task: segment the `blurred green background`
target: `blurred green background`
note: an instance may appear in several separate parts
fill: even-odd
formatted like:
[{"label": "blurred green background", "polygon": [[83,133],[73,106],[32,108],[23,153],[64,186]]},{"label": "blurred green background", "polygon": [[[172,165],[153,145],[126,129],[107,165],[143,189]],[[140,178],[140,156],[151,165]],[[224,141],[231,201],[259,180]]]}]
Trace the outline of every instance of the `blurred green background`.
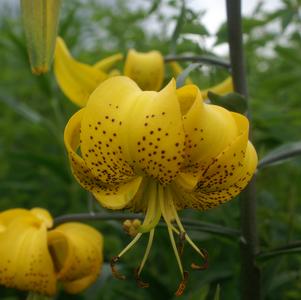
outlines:
[{"label": "blurred green background", "polygon": [[[88,211],[88,196],[71,175],[62,140],[63,130],[68,119],[78,108],[67,99],[58,88],[52,72],[42,76],[33,76],[30,71],[18,3],[13,4],[2,0],[0,14],[0,210],[16,207],[30,208],[36,206],[47,208],[55,216],[70,213],[84,212]],[[187,8],[180,23],[181,1],[144,0],[122,1],[73,0],[63,2],[59,33],[65,40],[74,56],[83,62],[91,63],[116,52],[126,53],[129,48],[135,48],[140,51],[158,49],[165,55],[172,53],[203,55],[213,54],[213,47],[203,44],[202,40],[209,37],[215,38],[215,45],[227,45],[227,29],[223,23],[215,34],[210,34],[203,18],[205,12]],[[276,147],[301,140],[301,34],[301,2],[297,0],[283,0],[277,9],[266,11],[260,0],[250,17],[244,17],[244,36],[252,119],[253,140],[260,158]],[[118,253],[130,239],[124,234],[120,222],[110,221],[93,223],[105,236],[105,262],[101,276],[94,286],[81,295],[69,296],[61,292],[56,300],[71,299],[93,300],[126,299],[173,299],[180,276],[166,230],[159,228],[150,256],[143,272],[143,278],[152,285],[149,289],[138,289],[134,280],[120,281],[112,278],[108,262],[110,258]],[[257,178],[258,226],[261,250],[266,250],[300,240],[301,228],[301,158],[295,158],[284,163],[268,167],[260,171]],[[213,299],[216,287],[220,285],[220,299],[239,299],[240,273],[239,239],[190,230],[191,236],[197,244],[208,250],[210,257],[210,268],[204,272],[191,271],[187,289],[182,299],[192,300]],[[301,299],[301,255],[297,253],[258,261],[261,268],[264,300]],[[185,211],[180,215],[233,228],[239,228],[239,197],[215,209],[205,212]],[[204,88],[227,76],[227,72],[216,67],[205,67],[192,73],[193,82]],[[146,244],[145,239],[124,257],[119,267],[132,279],[132,269],[138,266]],[[1,300],[25,299],[25,294],[2,288],[0,292]],[[184,255],[184,265],[189,265],[191,261],[199,259],[187,246]],[[153,30],[146,29],[154,23]],[[173,31],[178,23],[178,31]]]}]

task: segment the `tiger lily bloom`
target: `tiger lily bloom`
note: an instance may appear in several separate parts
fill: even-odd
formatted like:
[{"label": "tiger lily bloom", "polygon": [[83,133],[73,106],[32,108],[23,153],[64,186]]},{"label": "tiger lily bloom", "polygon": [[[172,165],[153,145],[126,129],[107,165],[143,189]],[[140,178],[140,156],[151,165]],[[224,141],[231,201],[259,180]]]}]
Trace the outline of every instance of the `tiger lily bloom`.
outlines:
[{"label": "tiger lily bloom", "polygon": [[31,210],[19,209],[11,209],[0,213],[0,284],[10,288],[33,292],[43,295],[51,296],[56,293],[57,285],[57,279],[61,282],[66,291],[70,293],[77,293],[82,291],[95,281],[99,273],[102,262],[102,237],[96,230],[89,226],[78,223],[68,223],[61,225],[54,229],[50,230],[53,222],[51,216],[45,209],[35,208]]},{"label": "tiger lily bloom", "polygon": [[[87,105],[72,116],[65,128],[64,139],[74,176],[83,188],[91,192],[101,205],[112,210],[128,209],[146,214],[143,222],[131,243],[112,260],[113,273],[120,278],[125,278],[117,272],[114,265],[140,238],[143,233],[149,232],[149,240],[144,257],[137,271],[136,277],[140,284],[144,286],[139,277],[148,256],[154,236],[155,228],[162,216],[165,221],[182,278],[177,295],[181,294],[187,279],[176,245],[174,234],[185,240],[206,260],[205,252],[196,246],[185,230],[178,216],[178,211],[185,208],[193,208],[202,211],[219,205],[233,198],[247,185],[255,171],[257,163],[257,153],[248,139],[249,123],[245,116],[227,110],[221,107],[205,103],[198,88],[194,85],[188,85],[176,90],[175,81],[171,80],[169,84],[159,92],[141,90],[136,83],[127,77],[117,76],[107,80],[97,87],[89,98]],[[193,264],[193,268],[201,269],[205,267]]]}]

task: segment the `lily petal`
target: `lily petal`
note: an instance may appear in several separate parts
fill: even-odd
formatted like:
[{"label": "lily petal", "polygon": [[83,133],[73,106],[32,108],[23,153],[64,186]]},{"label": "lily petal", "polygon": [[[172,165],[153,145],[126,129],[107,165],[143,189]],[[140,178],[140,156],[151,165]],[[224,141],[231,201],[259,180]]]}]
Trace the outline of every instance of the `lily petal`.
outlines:
[{"label": "lily petal", "polygon": [[47,231],[44,223],[32,214],[17,218],[12,221],[8,226],[5,231],[0,234],[0,283],[8,287],[20,289],[20,290],[31,291],[47,295],[54,295],[56,291],[56,277],[54,269],[47,245]]},{"label": "lily petal", "polygon": [[234,91],[232,77],[230,76],[218,84],[207,89],[201,90],[202,95],[203,99],[207,99],[208,97],[208,93],[209,91],[219,95],[224,95]]},{"label": "lily petal", "polygon": [[[73,174],[82,187],[92,192],[96,199],[105,207],[112,209],[122,209],[129,203],[138,190],[142,177],[129,178],[131,181],[114,185],[110,184],[107,184],[99,179],[97,175],[95,176],[87,165],[84,159],[77,154],[77,150],[79,146],[80,138],[80,130],[82,118],[84,113],[84,108],[73,115],[66,126],[64,137],[65,146],[68,152],[70,162]],[[95,164],[100,164],[96,160]]]},{"label": "lily petal", "polygon": [[117,63],[123,59],[123,55],[120,53],[118,53],[111,56],[105,58],[101,60],[94,64],[94,68],[95,68],[107,73],[108,72],[114,67],[116,63]]},{"label": "lily petal", "polygon": [[54,70],[57,81],[60,87],[66,96],[77,105],[81,106],[85,105],[91,92],[96,88],[99,83],[105,80],[109,76],[99,69],[89,65],[81,63],[75,60],[70,54],[62,38],[58,37],[56,44],[54,66]]},{"label": "lily petal", "polygon": [[238,133],[237,125],[232,113],[225,109],[219,106],[205,104],[202,99],[199,89],[193,85],[188,85],[177,90],[177,94],[180,102],[183,115],[183,123],[186,136],[185,143],[186,143],[185,152],[186,157],[182,169],[183,172],[193,173],[199,175],[210,165],[217,155],[223,151],[236,137]]},{"label": "lily petal", "polygon": [[103,260],[103,239],[100,233],[93,228],[87,225],[78,223],[66,223],[49,232],[48,235],[48,244],[56,269],[58,278],[63,284],[66,290],[71,293],[78,293],[85,289],[95,281],[99,275]]},{"label": "lily petal", "polygon": [[128,53],[126,58],[124,70],[124,74],[134,80],[139,86],[143,90],[149,90],[158,91],[161,87],[163,82],[164,76],[164,61],[163,57],[160,52],[156,51],[152,51],[145,53],[138,52],[132,49]]}]

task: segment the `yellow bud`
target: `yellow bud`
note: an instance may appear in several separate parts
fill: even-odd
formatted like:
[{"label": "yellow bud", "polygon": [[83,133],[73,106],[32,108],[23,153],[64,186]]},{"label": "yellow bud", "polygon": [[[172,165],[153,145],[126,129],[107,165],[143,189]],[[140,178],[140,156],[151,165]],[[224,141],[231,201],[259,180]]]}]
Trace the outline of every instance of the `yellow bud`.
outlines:
[{"label": "yellow bud", "polygon": [[58,23],[61,0],[21,0],[21,6],[23,21],[25,32],[28,52],[32,71],[36,75],[42,74],[48,72],[53,57],[55,42],[56,40]]}]

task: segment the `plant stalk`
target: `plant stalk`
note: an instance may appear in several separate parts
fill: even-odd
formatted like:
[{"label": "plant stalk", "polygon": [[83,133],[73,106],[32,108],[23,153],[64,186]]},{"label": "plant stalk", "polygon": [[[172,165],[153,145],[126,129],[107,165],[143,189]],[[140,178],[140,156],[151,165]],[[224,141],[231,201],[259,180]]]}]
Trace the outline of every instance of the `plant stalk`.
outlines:
[{"label": "plant stalk", "polygon": [[[241,203],[240,211],[241,213],[241,233],[242,235],[240,247],[241,253],[241,299],[246,300],[255,300],[260,299],[261,295],[260,290],[260,270],[256,264],[255,257],[259,250],[258,238],[256,224],[256,198],[255,179],[254,176],[252,180],[240,197]],[[240,0],[226,0],[227,14],[228,35],[230,55],[231,67],[234,86],[235,91],[241,94],[248,100],[248,94],[245,67],[243,48],[242,29],[241,2]]]}]

